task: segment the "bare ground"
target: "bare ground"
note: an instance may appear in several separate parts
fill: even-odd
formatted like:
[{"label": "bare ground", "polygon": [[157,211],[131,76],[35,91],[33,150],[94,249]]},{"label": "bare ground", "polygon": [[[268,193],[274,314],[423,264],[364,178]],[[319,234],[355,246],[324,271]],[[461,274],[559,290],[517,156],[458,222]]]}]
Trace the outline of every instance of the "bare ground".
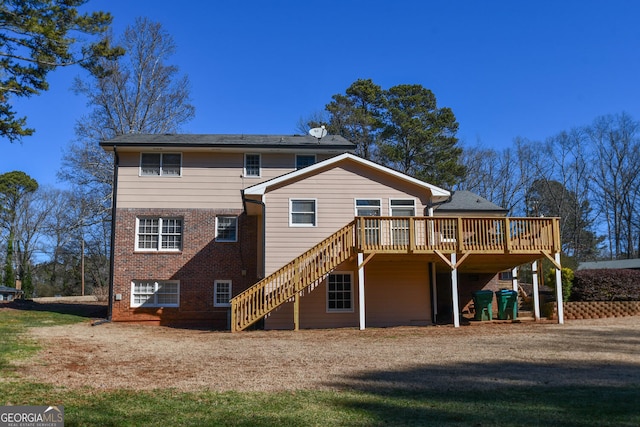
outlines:
[{"label": "bare ground", "polygon": [[450,326],[410,327],[358,330],[353,329],[284,331],[255,331],[235,334],[188,329],[108,323],[93,327],[89,322],[67,326],[34,328],[29,331],[44,347],[37,356],[23,363],[19,370],[24,380],[54,384],[72,388],[119,389],[145,390],[170,387],[182,391],[214,390],[267,391],[311,389],[414,389],[445,388],[450,390],[475,388],[485,390],[503,386],[569,385],[612,386],[640,385],[640,316],[591,320],[567,321],[564,325],[531,322],[513,323],[481,322],[455,329]]}]

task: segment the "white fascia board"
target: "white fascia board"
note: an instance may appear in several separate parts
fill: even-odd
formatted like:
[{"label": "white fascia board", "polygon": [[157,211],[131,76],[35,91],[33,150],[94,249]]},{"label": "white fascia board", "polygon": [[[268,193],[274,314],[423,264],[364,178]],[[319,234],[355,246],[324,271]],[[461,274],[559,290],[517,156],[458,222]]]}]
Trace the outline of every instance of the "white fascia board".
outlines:
[{"label": "white fascia board", "polygon": [[344,160],[350,160],[367,166],[373,169],[398,178],[405,181],[430,190],[434,201],[443,201],[449,198],[451,193],[448,191],[389,168],[359,157],[349,153],[342,154],[306,167],[247,188],[244,191],[245,195],[264,195],[268,188],[289,180],[293,180],[302,175],[307,175],[332,164],[336,164]]}]

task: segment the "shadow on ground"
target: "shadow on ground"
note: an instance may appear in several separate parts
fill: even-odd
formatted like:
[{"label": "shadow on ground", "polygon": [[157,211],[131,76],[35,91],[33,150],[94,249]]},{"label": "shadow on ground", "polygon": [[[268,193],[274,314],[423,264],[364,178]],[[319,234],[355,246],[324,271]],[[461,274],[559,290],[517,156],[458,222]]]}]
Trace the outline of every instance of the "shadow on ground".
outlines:
[{"label": "shadow on ground", "polygon": [[107,307],[106,302],[76,303],[55,302],[47,303],[40,303],[29,300],[15,300],[11,302],[1,305],[0,306],[18,310],[33,311],[42,311],[75,315],[82,317],[93,318],[106,318],[107,314]]},{"label": "shadow on ground", "polygon": [[359,411],[382,425],[484,425],[543,426],[557,425],[570,426],[640,426],[640,358],[638,363],[590,363],[582,361],[563,363],[546,362],[534,363],[515,362],[497,363],[475,363],[434,366],[417,366],[407,370],[373,371],[348,377],[338,387],[344,391],[361,393],[371,397],[368,401],[357,398],[336,399],[334,404],[347,410]]}]

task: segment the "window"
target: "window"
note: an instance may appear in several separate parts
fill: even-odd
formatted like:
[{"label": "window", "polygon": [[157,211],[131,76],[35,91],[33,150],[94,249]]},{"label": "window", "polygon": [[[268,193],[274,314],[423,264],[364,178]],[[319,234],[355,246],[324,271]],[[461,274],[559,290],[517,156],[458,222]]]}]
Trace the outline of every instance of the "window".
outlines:
[{"label": "window", "polygon": [[179,281],[158,281],[152,280],[142,281],[138,280],[132,282],[131,302],[130,307],[179,307]]},{"label": "window", "polygon": [[141,153],[140,170],[140,176],[181,176],[181,153]]},{"label": "window", "polygon": [[415,216],[415,199],[390,199],[390,206],[391,216]]},{"label": "window", "polygon": [[181,250],[182,236],[182,219],[176,218],[137,218],[136,250],[143,250],[168,251],[174,251]]},{"label": "window", "polygon": [[246,177],[261,177],[260,171],[261,165],[261,158],[259,154],[245,154],[245,158],[244,175]]},{"label": "window", "polygon": [[[392,234],[393,244],[398,245],[409,245],[409,219],[394,219],[392,222]],[[402,217],[415,216],[415,200],[411,199],[390,199],[390,208],[391,216],[398,216]]]},{"label": "window", "polygon": [[507,271],[503,271],[499,273],[499,280],[504,281],[510,280],[509,281],[513,280],[513,275],[511,270]]},{"label": "window", "polygon": [[316,163],[316,156],[314,155],[296,155],[296,169],[299,169],[312,165]]},{"label": "window", "polygon": [[356,205],[356,216],[381,216],[381,201],[378,199],[356,199],[355,203]]},{"label": "window", "polygon": [[231,216],[216,216],[216,240],[219,241],[233,242],[237,241],[237,217]]},{"label": "window", "polygon": [[456,242],[457,236],[457,221],[454,219],[442,219],[440,223],[440,237],[442,242],[450,242],[448,243]]},{"label": "window", "polygon": [[353,298],[352,273],[331,273],[327,279],[327,311],[332,312],[353,312]]},{"label": "window", "polygon": [[[377,217],[381,215],[381,201],[378,199],[355,199],[355,205],[356,216],[371,217]],[[376,218],[366,218],[364,221],[364,236],[365,240],[364,244],[377,245],[380,241],[380,221]]]},{"label": "window", "polygon": [[214,307],[230,307],[230,300],[232,296],[232,284],[231,280],[216,280],[214,283]]},{"label": "window", "polygon": [[290,226],[316,226],[316,199],[298,199],[296,200],[290,200]]}]

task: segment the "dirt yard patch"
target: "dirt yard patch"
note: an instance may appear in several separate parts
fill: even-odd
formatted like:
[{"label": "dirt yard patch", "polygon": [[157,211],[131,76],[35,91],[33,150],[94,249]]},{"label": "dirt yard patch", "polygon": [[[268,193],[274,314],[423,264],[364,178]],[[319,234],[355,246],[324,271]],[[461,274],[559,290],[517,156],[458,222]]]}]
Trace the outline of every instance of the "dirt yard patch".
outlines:
[{"label": "dirt yard patch", "polygon": [[211,390],[265,391],[311,389],[431,388],[462,389],[476,388],[486,390],[503,385],[534,386],[539,385],[640,385],[640,316],[592,320],[569,321],[563,325],[547,323],[483,323],[457,328],[446,326],[353,330],[256,331],[234,334],[219,332],[124,324],[106,324],[91,326],[88,322],[74,325],[32,329],[31,333],[44,347],[35,358],[24,362],[21,371],[25,380],[55,384],[72,388],[87,387],[98,389],[149,389],[170,387],[182,391]]}]

